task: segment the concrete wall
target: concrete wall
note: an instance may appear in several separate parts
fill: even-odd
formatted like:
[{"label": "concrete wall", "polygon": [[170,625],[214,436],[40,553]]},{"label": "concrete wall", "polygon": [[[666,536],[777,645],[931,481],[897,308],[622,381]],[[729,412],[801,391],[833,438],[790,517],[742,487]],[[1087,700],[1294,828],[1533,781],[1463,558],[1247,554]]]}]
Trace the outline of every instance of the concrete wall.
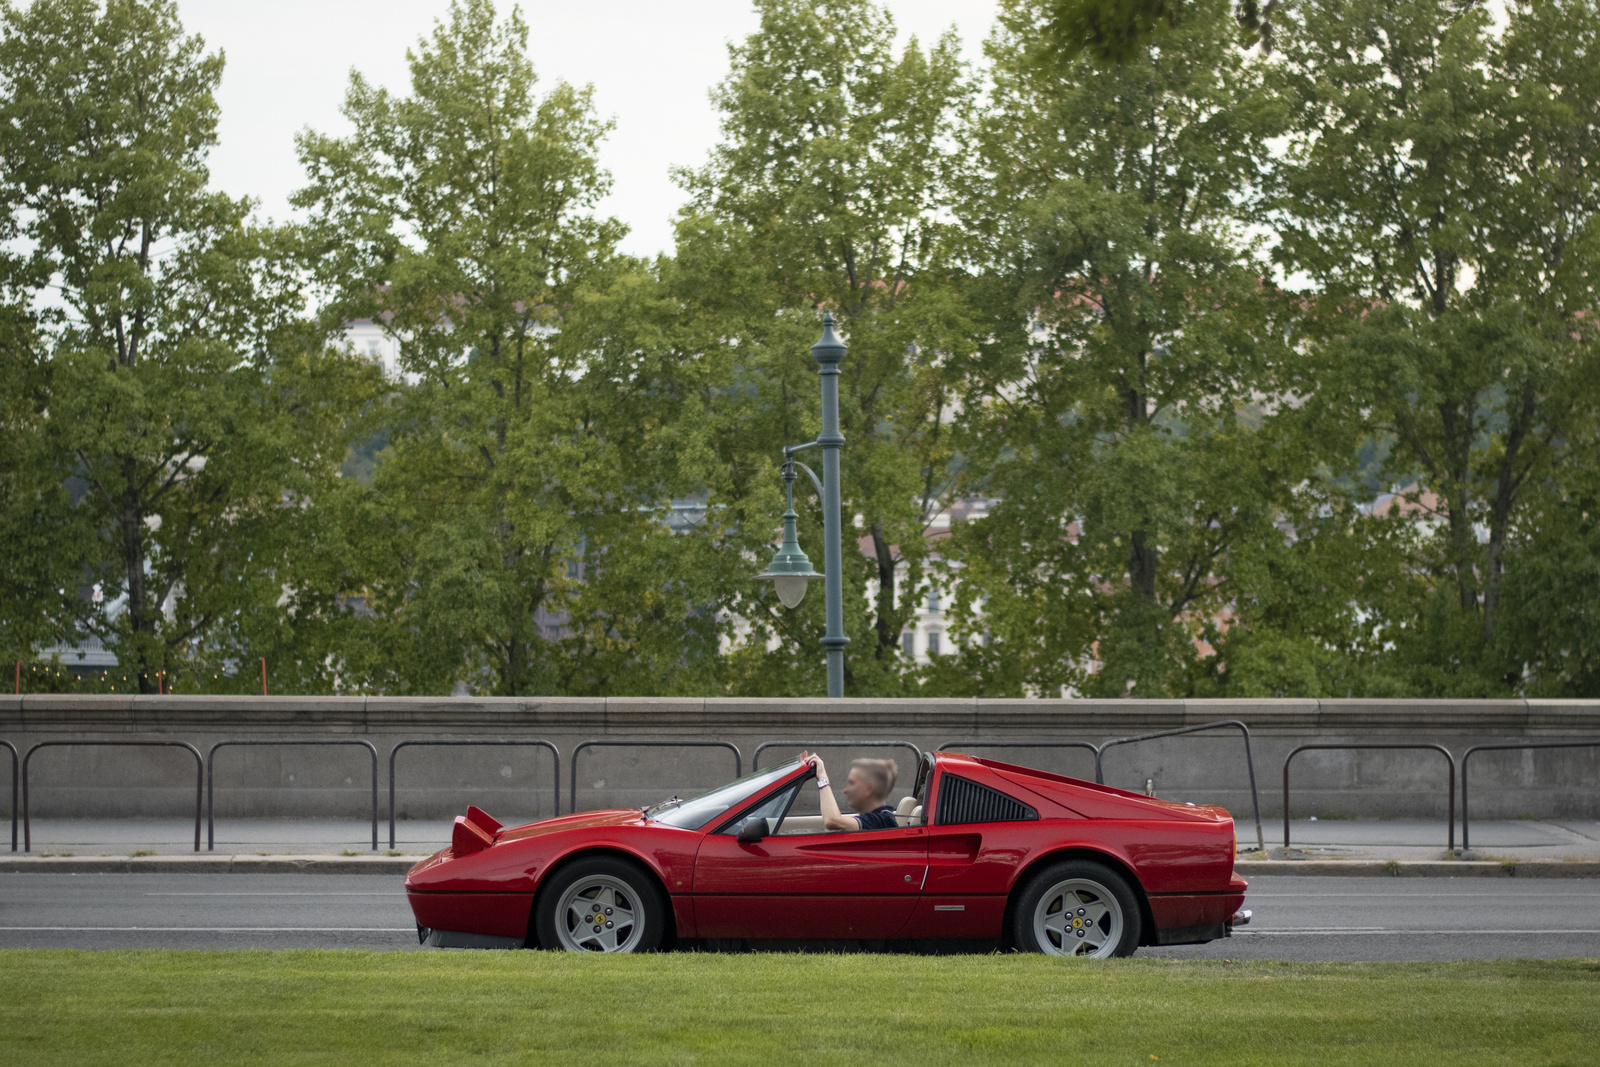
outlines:
[{"label": "concrete wall", "polygon": [[[543,738],[562,751],[561,810],[566,811],[572,752],[582,740],[727,740],[743,749],[745,772],[761,742],[897,739],[928,749],[953,742],[965,750],[1082,777],[1094,774],[1088,751],[1003,748],[1006,740],[1092,741],[1236,717],[1250,725],[1263,818],[1280,817],[1283,757],[1300,743],[1441,743],[1459,757],[1469,745],[1498,741],[1600,739],[1600,701],[1278,701],[898,700],[602,698],[154,697],[0,696],[0,737],[22,750],[42,740],[134,739],[187,741],[204,753],[219,739],[363,738],[379,750],[380,813],[387,814],[389,750],[401,739]],[[34,817],[177,816],[194,810],[194,757],[174,748],[73,747],[40,749],[30,765]],[[215,755],[218,817],[361,817],[370,810],[371,759],[363,748],[226,747]],[[407,748],[399,754],[397,808],[400,818],[443,819],[474,801],[507,821],[551,815],[554,783],[549,752],[526,748]],[[1315,752],[1295,757],[1293,815],[1444,817],[1446,767],[1442,756],[1427,752]],[[1599,749],[1479,754],[1471,763],[1474,817],[1600,817]],[[1106,782],[1176,799],[1224,804],[1243,822],[1251,811],[1243,745],[1236,731],[1126,745],[1105,753]],[[675,793],[687,795],[733,778],[733,754],[717,748],[598,748],[581,754],[577,807],[639,806]],[[890,755],[900,760],[906,786],[914,769],[910,752],[859,745],[822,750],[835,769],[853,755]],[[788,745],[762,755],[766,766],[799,747]]]}]

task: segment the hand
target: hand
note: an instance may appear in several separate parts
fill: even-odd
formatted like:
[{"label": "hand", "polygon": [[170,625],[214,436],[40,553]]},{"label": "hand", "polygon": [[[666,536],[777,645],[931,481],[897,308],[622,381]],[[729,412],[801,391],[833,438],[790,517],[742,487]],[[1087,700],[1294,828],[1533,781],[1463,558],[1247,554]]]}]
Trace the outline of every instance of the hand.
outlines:
[{"label": "hand", "polygon": [[814,755],[809,755],[809,761],[818,779],[825,780],[828,778],[824,763],[820,756]]}]

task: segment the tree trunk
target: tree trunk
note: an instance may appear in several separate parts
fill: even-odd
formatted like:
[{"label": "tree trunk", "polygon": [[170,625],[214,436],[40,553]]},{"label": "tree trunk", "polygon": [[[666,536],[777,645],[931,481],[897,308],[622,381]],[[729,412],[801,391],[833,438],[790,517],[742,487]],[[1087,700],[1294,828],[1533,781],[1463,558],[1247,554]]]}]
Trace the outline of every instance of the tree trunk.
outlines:
[{"label": "tree trunk", "polygon": [[1497,476],[1496,491],[1490,512],[1489,535],[1485,568],[1482,629],[1486,645],[1493,637],[1503,565],[1502,561],[1510,523],[1522,477],[1517,470],[1517,463],[1537,408],[1537,396],[1531,384],[1524,386],[1520,408],[1516,418],[1508,428],[1503,454]]},{"label": "tree trunk", "polygon": [[1479,608],[1479,604],[1474,550],[1475,542],[1467,509],[1465,487],[1457,487],[1457,491],[1451,495],[1449,506],[1449,521],[1453,567],[1455,571],[1459,606],[1463,612],[1476,612]]},{"label": "tree trunk", "polygon": [[[1151,544],[1149,529],[1141,528],[1133,531],[1130,537],[1128,572],[1132,588],[1142,596],[1148,604],[1154,604],[1160,552]],[[1127,390],[1127,413],[1130,432],[1148,424],[1149,418],[1147,395],[1143,393],[1144,377],[1147,361],[1147,352],[1142,350],[1137,354],[1140,379],[1139,387]]]},{"label": "tree trunk", "polygon": [[137,464],[133,457],[123,457],[124,486],[121,496],[120,520],[123,562],[126,573],[127,609],[130,627],[134,638],[128,645],[135,650],[135,662],[130,665],[140,693],[154,693],[155,687],[151,681],[147,645],[139,638],[154,637],[156,620],[153,613],[160,610],[160,605],[150,605],[146,583],[142,509],[139,496]]},{"label": "tree trunk", "polygon": [[[1475,540],[1471,526],[1469,503],[1470,453],[1476,431],[1476,420],[1471,416],[1472,406],[1467,406],[1468,415],[1463,422],[1459,415],[1457,404],[1447,401],[1439,405],[1448,469],[1443,480],[1446,497],[1452,564],[1456,577],[1459,606],[1463,612],[1476,612],[1479,607],[1477,582]],[[1474,396],[1466,404],[1476,404]]]},{"label": "tree trunk", "polygon": [[871,530],[878,575],[878,584],[875,627],[877,640],[874,652],[876,659],[885,660],[894,655],[898,644],[900,628],[895,604],[896,582],[896,562],[893,556],[892,548],[884,534],[881,520],[872,523]]},{"label": "tree trunk", "polygon": [[1131,585],[1146,601],[1153,603],[1156,595],[1156,581],[1159,563],[1159,551],[1149,543],[1148,531],[1140,529],[1132,533],[1128,566]]}]

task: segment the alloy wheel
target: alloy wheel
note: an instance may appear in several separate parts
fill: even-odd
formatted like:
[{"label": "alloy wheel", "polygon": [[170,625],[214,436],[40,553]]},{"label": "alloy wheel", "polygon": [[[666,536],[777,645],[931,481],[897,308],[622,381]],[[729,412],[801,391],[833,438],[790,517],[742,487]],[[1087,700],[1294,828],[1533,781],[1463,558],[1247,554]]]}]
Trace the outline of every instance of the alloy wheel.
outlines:
[{"label": "alloy wheel", "polygon": [[575,881],[565,889],[556,906],[556,931],[562,947],[570,951],[632,952],[645,934],[645,913],[636,891],[622,879],[602,874],[592,874]]},{"label": "alloy wheel", "polygon": [[1088,878],[1072,878],[1054,884],[1043,893],[1034,909],[1033,924],[1035,938],[1040,949],[1048,954],[1107,958],[1113,956],[1122,937],[1125,920],[1122,907],[1108,887]]}]

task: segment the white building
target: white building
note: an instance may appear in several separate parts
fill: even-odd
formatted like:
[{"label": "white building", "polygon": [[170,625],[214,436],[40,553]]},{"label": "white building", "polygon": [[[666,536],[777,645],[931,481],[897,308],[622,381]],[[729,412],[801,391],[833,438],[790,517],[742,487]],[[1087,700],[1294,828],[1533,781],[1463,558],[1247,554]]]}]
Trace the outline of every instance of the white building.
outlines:
[{"label": "white building", "polygon": [[386,377],[398,380],[403,376],[399,363],[400,343],[380,324],[370,319],[358,319],[347,322],[343,339],[353,352],[380,365]]}]

